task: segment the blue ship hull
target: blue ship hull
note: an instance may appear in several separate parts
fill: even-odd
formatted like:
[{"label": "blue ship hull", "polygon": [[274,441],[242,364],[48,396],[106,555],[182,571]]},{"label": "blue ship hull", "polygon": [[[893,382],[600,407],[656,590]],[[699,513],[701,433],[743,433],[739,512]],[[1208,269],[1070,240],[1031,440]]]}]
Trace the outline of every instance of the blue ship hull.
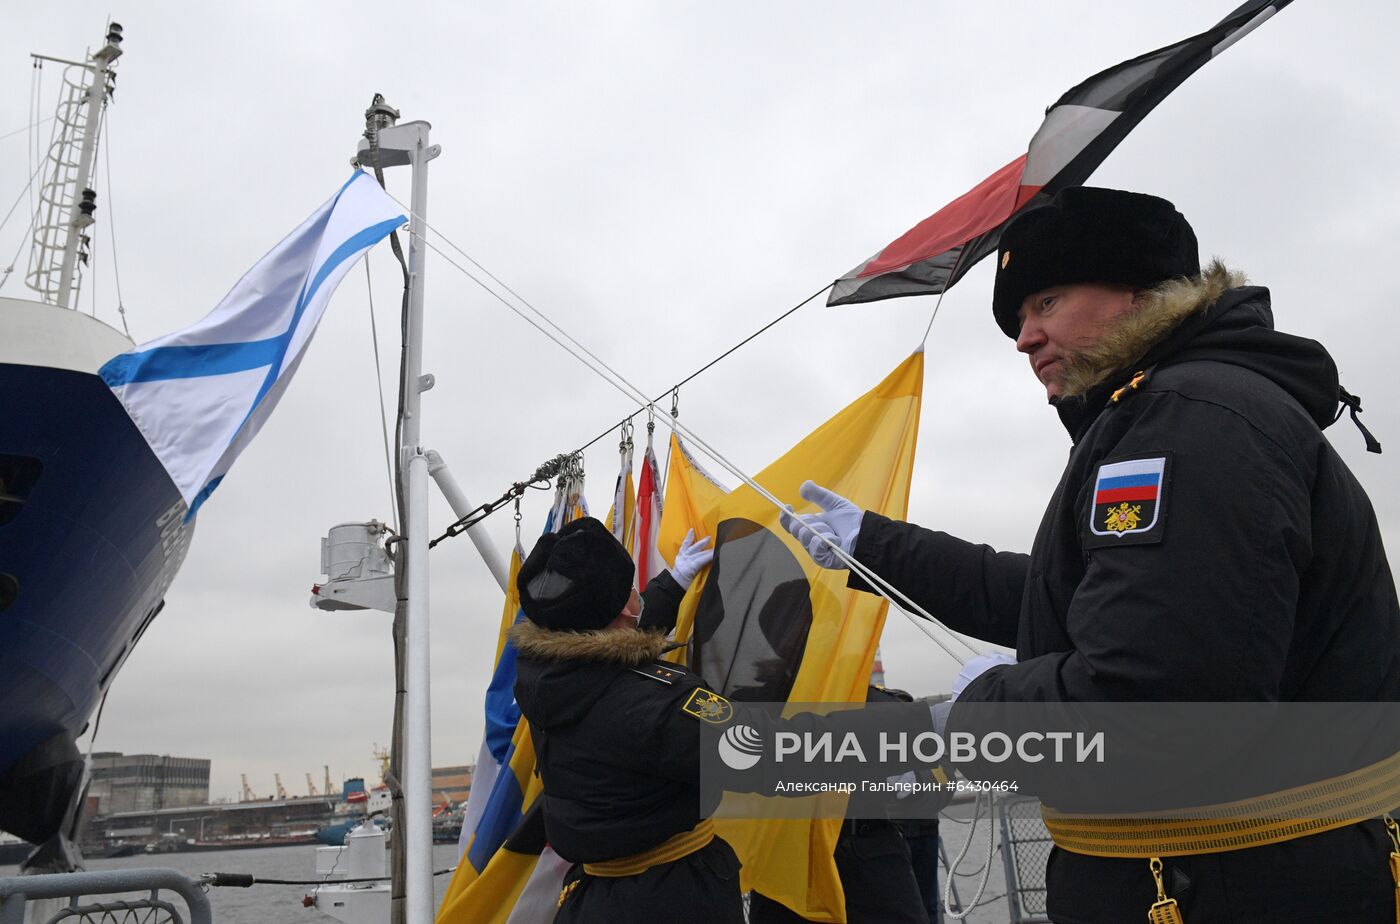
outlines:
[{"label": "blue ship hull", "polygon": [[56,833],[54,806],[73,795],[73,740],[82,733],[107,685],[162,605],[163,596],[184,558],[194,522],[184,523],[185,506],[175,486],[117,400],[97,375],[44,367],[0,364],[0,827],[36,843]]}]

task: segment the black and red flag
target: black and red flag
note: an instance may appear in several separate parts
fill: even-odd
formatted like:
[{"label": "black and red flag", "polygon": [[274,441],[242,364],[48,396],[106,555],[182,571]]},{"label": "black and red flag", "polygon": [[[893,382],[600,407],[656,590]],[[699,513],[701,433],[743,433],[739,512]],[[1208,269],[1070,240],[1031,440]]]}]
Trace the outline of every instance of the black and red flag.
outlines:
[{"label": "black and red flag", "polygon": [[1199,68],[1274,15],[1292,0],[1251,0],[1238,8],[1209,30],[1106,69],[1069,90],[1047,110],[1046,117],[1023,154],[913,228],[834,283],[828,305],[861,303],[894,297],[940,293],[958,281],[977,261],[996,250],[1003,226],[1020,211],[1043,204],[1063,188],[1080,185],[1154,107]]}]

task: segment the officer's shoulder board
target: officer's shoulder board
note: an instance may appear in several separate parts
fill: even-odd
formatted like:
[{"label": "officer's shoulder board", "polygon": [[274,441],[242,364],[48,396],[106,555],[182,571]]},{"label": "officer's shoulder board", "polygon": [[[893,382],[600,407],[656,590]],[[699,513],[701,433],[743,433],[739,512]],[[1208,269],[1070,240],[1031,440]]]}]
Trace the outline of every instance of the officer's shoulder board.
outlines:
[{"label": "officer's shoulder board", "polygon": [[1170,452],[1152,452],[1104,461],[1096,467],[1089,493],[1083,547],[1089,550],[1158,543],[1162,541],[1166,521],[1171,457]]},{"label": "officer's shoulder board", "polygon": [[731,702],[716,693],[702,687],[693,689],[682,705],[681,710],[688,715],[710,724],[725,724],[733,718],[734,710]]},{"label": "officer's shoulder board", "polygon": [[668,662],[657,661],[643,667],[633,668],[633,672],[666,685],[671,685],[687,675],[688,671],[684,668]]}]

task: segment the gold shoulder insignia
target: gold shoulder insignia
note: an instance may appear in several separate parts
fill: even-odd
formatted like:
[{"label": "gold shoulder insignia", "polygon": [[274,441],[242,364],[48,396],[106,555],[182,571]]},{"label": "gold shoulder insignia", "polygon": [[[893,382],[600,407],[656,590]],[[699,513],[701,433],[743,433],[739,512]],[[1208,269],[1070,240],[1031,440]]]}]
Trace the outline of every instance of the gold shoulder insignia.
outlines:
[{"label": "gold shoulder insignia", "polygon": [[684,669],[671,665],[657,662],[642,668],[634,668],[633,672],[668,685],[672,684],[687,673]]},{"label": "gold shoulder insignia", "polygon": [[682,707],[682,711],[710,724],[725,724],[733,718],[733,705],[725,698],[711,691],[701,688],[693,690]]}]

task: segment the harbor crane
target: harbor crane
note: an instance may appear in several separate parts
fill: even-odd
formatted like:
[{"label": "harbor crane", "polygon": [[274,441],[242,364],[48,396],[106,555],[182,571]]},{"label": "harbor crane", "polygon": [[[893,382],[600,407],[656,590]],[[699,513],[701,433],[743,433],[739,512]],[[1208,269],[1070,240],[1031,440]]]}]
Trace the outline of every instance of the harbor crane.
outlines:
[{"label": "harbor crane", "polygon": [[317,797],[319,794],[314,783],[311,773],[307,771],[306,778],[308,789],[308,795],[311,797]]},{"label": "harbor crane", "polygon": [[276,796],[278,800],[285,800],[289,797],[284,787],[280,777],[280,773],[274,773],[274,778],[276,790]]},{"label": "harbor crane", "polygon": [[240,774],[242,788],[241,801],[248,802],[253,801],[257,801],[257,797],[253,792],[250,787],[247,780],[246,774]]},{"label": "harbor crane", "polygon": [[380,765],[380,774],[381,782],[386,781],[389,775],[389,770],[391,758],[391,752],[386,748],[384,748],[375,743],[372,750],[373,755]]}]

